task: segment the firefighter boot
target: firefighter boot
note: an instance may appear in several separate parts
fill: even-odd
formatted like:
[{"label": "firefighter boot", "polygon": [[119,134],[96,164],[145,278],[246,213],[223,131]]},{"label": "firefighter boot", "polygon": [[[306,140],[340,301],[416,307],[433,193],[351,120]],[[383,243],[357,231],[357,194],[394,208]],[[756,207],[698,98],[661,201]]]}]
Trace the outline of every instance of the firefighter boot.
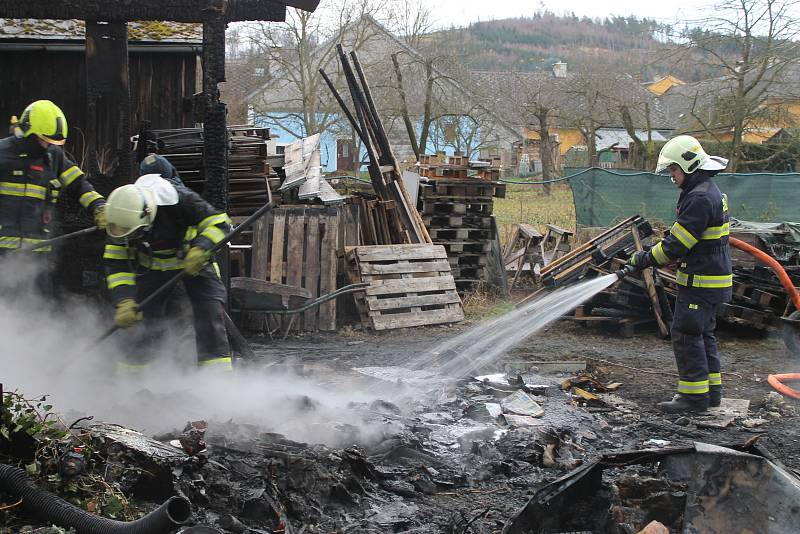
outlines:
[{"label": "firefighter boot", "polygon": [[709,405],[709,394],[694,394],[690,395],[678,394],[670,401],[658,403],[659,410],[669,414],[675,414],[691,412],[703,412],[707,410]]},{"label": "firefighter boot", "polygon": [[721,403],[722,395],[722,390],[721,386],[710,386],[709,393],[709,407],[719,407]]}]

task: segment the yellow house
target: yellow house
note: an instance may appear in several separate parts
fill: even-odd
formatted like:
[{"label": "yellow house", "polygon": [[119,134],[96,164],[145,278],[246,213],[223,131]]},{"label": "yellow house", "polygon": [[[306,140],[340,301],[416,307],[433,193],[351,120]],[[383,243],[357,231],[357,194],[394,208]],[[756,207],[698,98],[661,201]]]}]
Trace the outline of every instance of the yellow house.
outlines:
[{"label": "yellow house", "polygon": [[668,75],[646,85],[649,91],[657,96],[661,96],[674,86],[685,85],[685,82],[672,75]]},{"label": "yellow house", "polygon": [[[800,100],[771,100],[764,103],[762,107],[771,108],[770,117],[756,118],[745,124],[742,139],[743,143],[761,144],[771,139],[782,130],[788,128],[795,128],[800,126]],[[731,142],[733,138],[733,130],[718,131],[712,136],[706,134],[701,136],[706,139],[712,139],[722,142]]]},{"label": "yellow house", "polygon": [[[549,129],[550,136],[556,136],[559,143],[559,152],[562,157],[574,146],[586,144],[583,136],[579,129],[575,128],[568,128],[554,127]],[[525,138],[529,140],[540,140],[540,136],[538,131],[529,128],[525,128]]]}]

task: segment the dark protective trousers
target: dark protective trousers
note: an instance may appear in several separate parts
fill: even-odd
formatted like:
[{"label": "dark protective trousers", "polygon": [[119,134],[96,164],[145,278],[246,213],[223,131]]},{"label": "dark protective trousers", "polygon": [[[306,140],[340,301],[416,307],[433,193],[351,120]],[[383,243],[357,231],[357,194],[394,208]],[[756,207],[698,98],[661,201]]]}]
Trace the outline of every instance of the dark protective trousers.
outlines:
[{"label": "dark protective trousers", "polygon": [[[231,352],[225,327],[224,308],[226,297],[225,287],[214,269],[211,265],[207,265],[197,276],[185,276],[182,282],[192,306],[198,365],[202,365],[224,358],[230,358]],[[126,359],[128,364],[136,366],[146,364],[152,357],[154,344],[163,338],[170,326],[167,319],[175,319],[176,312],[170,302],[175,292],[173,288],[143,309],[144,319],[143,323],[135,327],[135,349]],[[137,278],[137,302],[141,302],[180,271],[160,271],[150,270]]]},{"label": "dark protective trousers", "polygon": [[678,295],[671,331],[673,348],[679,374],[678,393],[689,395],[707,395],[711,389],[721,388],[720,362],[715,335],[717,304],[705,304],[693,301],[690,295]]}]

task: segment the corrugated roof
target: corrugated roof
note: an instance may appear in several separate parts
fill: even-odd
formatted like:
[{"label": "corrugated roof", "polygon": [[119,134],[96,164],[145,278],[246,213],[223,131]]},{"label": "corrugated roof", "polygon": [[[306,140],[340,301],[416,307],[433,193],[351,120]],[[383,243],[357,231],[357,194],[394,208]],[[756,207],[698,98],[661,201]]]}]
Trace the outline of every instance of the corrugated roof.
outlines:
[{"label": "corrugated roof", "polygon": [[[30,40],[54,40],[81,41],[85,39],[85,23],[81,20],[27,19],[20,19],[0,18],[0,39],[7,38]],[[140,42],[185,43],[202,44],[202,24],[154,21],[128,22],[128,33],[130,41]]]},{"label": "corrugated roof", "polygon": [[[633,140],[626,130],[622,129],[617,129],[601,128],[596,133],[596,149],[600,150],[608,148],[616,144],[616,149],[628,149]],[[652,140],[657,142],[666,141],[666,138],[657,131],[651,131],[651,136]],[[647,131],[636,129],[635,134],[641,140],[647,140],[648,136]]]}]

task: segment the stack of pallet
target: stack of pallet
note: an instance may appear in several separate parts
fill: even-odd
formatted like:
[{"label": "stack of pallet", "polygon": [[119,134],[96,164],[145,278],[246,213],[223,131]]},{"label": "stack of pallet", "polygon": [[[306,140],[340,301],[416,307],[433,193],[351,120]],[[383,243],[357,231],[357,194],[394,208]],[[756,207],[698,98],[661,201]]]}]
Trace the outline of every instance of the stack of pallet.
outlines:
[{"label": "stack of pallet", "polygon": [[433,180],[447,179],[460,180],[469,178],[477,180],[492,181],[499,181],[501,168],[500,157],[471,161],[465,156],[459,154],[448,156],[443,153],[421,155],[416,166],[418,172],[421,177]]},{"label": "stack of pallet", "polygon": [[468,178],[468,174],[467,157],[458,155],[448,157],[441,154],[436,154],[432,155],[421,155],[417,167],[419,175],[424,178],[435,179],[454,179],[459,180]]},{"label": "stack of pallet", "polygon": [[492,219],[494,197],[504,197],[506,185],[479,180],[459,180],[435,179],[421,185],[418,206],[420,212],[434,244],[444,245],[459,292],[470,291],[480,281],[492,247],[492,242],[496,239],[495,226]]},{"label": "stack of pallet", "polygon": [[[623,335],[632,335],[639,326],[655,324],[663,336],[667,337],[676,296],[679,290],[673,266],[667,268],[647,269],[639,275],[626,277],[577,308],[570,319],[585,324],[596,324],[616,330]],[[718,320],[725,323],[767,331],[783,328],[781,317],[793,309],[785,290],[771,269],[756,262],[753,257],[733,249],[733,300],[718,307]],[[622,222],[541,269],[541,279],[547,287],[562,287],[587,278],[609,273],[620,268],[633,251],[647,248],[654,243],[645,239],[653,232],[649,224],[638,216]],[[784,265],[787,273],[796,285],[800,285],[800,266]],[[752,236],[735,234],[760,249],[769,248]],[[632,228],[637,228],[638,240],[633,237]],[[538,291],[523,302],[536,298]]]},{"label": "stack of pallet", "polygon": [[450,268],[447,254],[443,247],[435,245],[387,245],[383,246],[368,246],[346,247],[345,252],[348,276],[351,283],[367,282],[371,285],[364,292],[356,294],[355,300],[363,326],[375,330],[381,330],[460,322],[464,317],[461,303]]},{"label": "stack of pallet", "polygon": [[[662,336],[667,336],[674,296],[669,294],[660,278],[648,270],[639,278],[630,276],[601,292],[582,305],[577,307],[569,319],[586,325],[593,324],[614,329],[624,335],[632,335],[637,327],[656,323]],[[539,271],[540,277],[545,287],[523,301],[528,302],[552,288],[560,288],[582,280],[608,274],[621,268],[631,254],[651,245],[647,239],[653,232],[651,225],[639,215],[625,220],[549,263]]]},{"label": "stack of pallet", "polygon": [[[269,128],[237,127],[229,127],[229,213],[233,215],[248,216],[271,199],[270,179],[276,176],[267,163],[267,142],[270,137]],[[143,143],[143,153],[154,152],[165,156],[177,169],[184,183],[189,187],[202,194],[205,184],[205,177],[203,157],[203,131],[200,127],[169,130],[147,130],[140,136],[140,143]]]}]

